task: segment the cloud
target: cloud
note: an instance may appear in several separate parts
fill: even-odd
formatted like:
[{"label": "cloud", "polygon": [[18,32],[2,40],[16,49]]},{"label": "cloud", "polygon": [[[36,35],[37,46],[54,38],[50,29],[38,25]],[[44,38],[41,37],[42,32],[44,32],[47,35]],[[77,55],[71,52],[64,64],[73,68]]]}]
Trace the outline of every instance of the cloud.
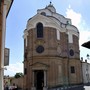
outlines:
[{"label": "cloud", "polygon": [[66,13],[66,17],[71,19],[72,20],[72,24],[76,26],[79,30],[80,34],[80,41],[79,42],[81,46],[84,42],[89,40],[90,39],[90,35],[89,28],[86,23],[81,14],[81,13],[76,12],[72,9],[70,5],[69,6],[67,9]]},{"label": "cloud", "polygon": [[[81,46],[82,44],[90,40],[90,27],[88,26],[87,25],[87,24],[83,18],[81,13],[79,13],[73,10],[69,4],[69,6],[66,11],[66,17],[71,19],[72,21],[73,26],[74,25],[79,29],[80,35],[79,43],[80,47],[80,57],[83,57],[85,61],[86,57],[86,56],[89,52],[90,54],[90,50],[88,50],[88,49]],[[90,62],[90,61],[89,60],[89,62]]]},{"label": "cloud", "polygon": [[75,13],[77,12],[73,11],[73,8],[72,10],[70,4],[69,7],[66,12],[66,17],[71,19],[72,20],[72,24],[78,27],[78,25],[79,25],[81,21],[81,17],[82,17],[80,13]]},{"label": "cloud", "polygon": [[4,75],[7,75],[12,76],[19,72],[22,72],[23,74],[23,63],[17,62],[18,63],[11,64],[8,66],[6,66],[7,70],[4,71]]},{"label": "cloud", "polygon": [[81,31],[80,34],[80,42],[79,40],[80,45],[81,45],[86,42],[90,40],[90,31],[86,30],[88,31],[84,30],[86,31]]}]

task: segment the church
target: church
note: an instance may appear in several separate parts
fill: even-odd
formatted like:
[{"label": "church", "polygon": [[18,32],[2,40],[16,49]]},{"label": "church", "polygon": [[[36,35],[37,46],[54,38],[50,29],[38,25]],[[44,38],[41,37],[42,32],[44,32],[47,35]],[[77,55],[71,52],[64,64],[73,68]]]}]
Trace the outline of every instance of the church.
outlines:
[{"label": "church", "polygon": [[79,32],[77,28],[73,25],[72,24],[71,19],[67,18],[60,14],[56,12],[56,10],[50,1],[50,4],[44,8],[43,9],[39,9],[37,10],[37,14],[30,18],[27,22],[26,28],[24,31],[24,63],[24,86],[26,90],[44,90],[51,89],[56,87],[60,87],[66,85],[66,86],[71,85],[77,85],[82,83],[82,75],[80,58],[79,41]]}]

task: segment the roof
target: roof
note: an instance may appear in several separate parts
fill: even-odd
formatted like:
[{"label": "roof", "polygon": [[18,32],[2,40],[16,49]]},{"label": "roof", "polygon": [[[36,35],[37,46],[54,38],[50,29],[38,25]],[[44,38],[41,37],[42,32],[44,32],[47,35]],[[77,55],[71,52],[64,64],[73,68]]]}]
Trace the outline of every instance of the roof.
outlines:
[{"label": "roof", "polygon": [[7,10],[6,17],[7,17],[11,8],[12,4],[14,0],[7,0],[6,2],[7,6]]},{"label": "roof", "polygon": [[83,43],[82,46],[87,48],[90,49],[90,41]]}]

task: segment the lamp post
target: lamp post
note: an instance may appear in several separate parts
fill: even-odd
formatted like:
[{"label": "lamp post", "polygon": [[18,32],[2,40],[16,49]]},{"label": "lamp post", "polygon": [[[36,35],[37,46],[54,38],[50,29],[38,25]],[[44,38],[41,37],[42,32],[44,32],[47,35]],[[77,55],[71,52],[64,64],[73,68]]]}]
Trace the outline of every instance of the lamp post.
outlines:
[{"label": "lamp post", "polygon": [[87,60],[89,60],[90,58],[88,57],[90,57],[88,53],[87,56]]}]

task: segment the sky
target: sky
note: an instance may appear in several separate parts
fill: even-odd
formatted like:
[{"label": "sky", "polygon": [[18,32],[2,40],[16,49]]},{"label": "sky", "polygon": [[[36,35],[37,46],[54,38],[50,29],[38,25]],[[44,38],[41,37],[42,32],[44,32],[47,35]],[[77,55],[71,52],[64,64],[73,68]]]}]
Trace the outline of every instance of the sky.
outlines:
[{"label": "sky", "polygon": [[[80,34],[79,39],[80,55],[81,58],[82,56],[84,60],[87,59],[86,55],[89,54],[90,54],[90,49],[85,48],[81,46],[83,43],[90,40],[90,18],[89,20],[90,12],[89,14],[90,8],[90,0],[58,0],[14,0],[13,4],[10,11],[6,21],[6,34],[5,47],[10,49],[9,64],[9,66],[6,66],[7,70],[4,71],[4,75],[14,76],[15,74],[19,72],[23,72],[23,68],[24,52],[24,41],[23,37],[25,28],[26,28],[27,20],[32,17],[36,14],[37,14],[37,9],[42,9],[46,7],[46,5],[49,5],[50,1],[51,1],[53,5],[56,9],[57,13],[58,13],[66,17],[71,19],[72,20],[72,24],[76,26],[78,29]],[[90,62],[90,60],[87,61]]]}]

